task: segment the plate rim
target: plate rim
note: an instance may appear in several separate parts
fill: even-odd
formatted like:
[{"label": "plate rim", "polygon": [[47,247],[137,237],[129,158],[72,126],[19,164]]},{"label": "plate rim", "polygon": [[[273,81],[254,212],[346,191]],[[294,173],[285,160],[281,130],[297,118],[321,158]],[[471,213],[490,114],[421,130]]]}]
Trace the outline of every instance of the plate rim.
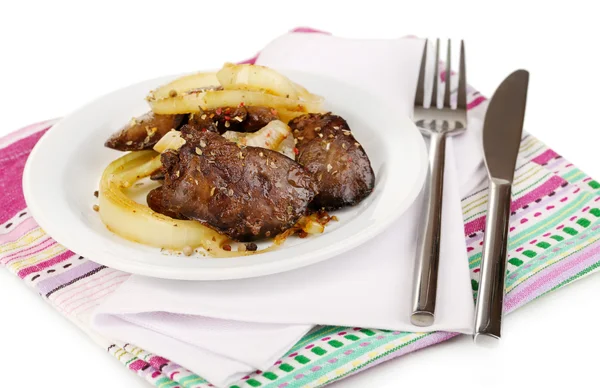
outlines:
[{"label": "plate rim", "polygon": [[[158,278],[197,281],[242,279],[281,273],[311,265],[339,255],[367,242],[384,231],[410,208],[417,198],[425,182],[428,168],[428,158],[425,142],[417,128],[408,116],[401,115],[401,119],[408,126],[412,126],[412,131],[417,137],[420,170],[417,175],[416,181],[402,205],[396,207],[393,212],[373,225],[362,230],[359,236],[353,235],[341,240],[344,244],[334,244],[310,254],[306,253],[299,255],[301,259],[259,262],[249,266],[216,268],[199,267],[187,268],[157,265],[153,263],[99,256],[89,259],[100,264],[129,273]],[[23,193],[28,209],[39,226],[53,239],[76,254],[87,256],[85,247],[72,249],[63,243],[64,238],[56,226],[60,224],[45,217],[36,200],[31,186],[32,172],[37,156],[44,147],[50,133],[58,131],[75,114],[92,106],[108,96],[136,86],[136,85],[170,77],[177,77],[184,74],[157,77],[133,83],[104,94],[77,108],[54,124],[38,141],[29,155],[24,168],[22,181]],[[361,90],[361,88],[335,78],[311,72],[276,68],[284,73],[295,73],[320,78],[327,78],[336,83],[341,83],[352,89]],[[392,106],[369,91],[363,91],[367,96],[371,96],[387,106]],[[72,247],[77,244],[68,243]],[[347,221],[353,222],[357,218]]]}]

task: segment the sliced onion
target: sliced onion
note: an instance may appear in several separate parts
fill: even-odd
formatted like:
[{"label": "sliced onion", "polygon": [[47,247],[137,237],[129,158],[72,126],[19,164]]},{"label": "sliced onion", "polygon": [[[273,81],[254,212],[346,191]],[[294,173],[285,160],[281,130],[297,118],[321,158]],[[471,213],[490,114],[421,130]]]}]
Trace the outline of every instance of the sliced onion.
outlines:
[{"label": "sliced onion", "polygon": [[302,225],[302,230],[307,233],[310,234],[318,234],[323,233],[325,228],[322,224],[317,221],[316,221],[309,219]]},{"label": "sliced onion", "polygon": [[192,90],[202,89],[219,86],[219,82],[216,76],[216,73],[197,73],[181,77],[150,92],[146,99],[149,101],[153,101],[176,96],[179,95],[184,94]]},{"label": "sliced onion", "polygon": [[187,142],[181,136],[181,132],[176,130],[172,130],[167,133],[154,145],[153,149],[157,152],[161,153],[169,149],[177,150],[183,146]]},{"label": "sliced onion", "polygon": [[278,152],[284,155],[293,160],[295,160],[296,156],[295,152],[295,140],[293,136],[289,136],[285,139],[284,139],[276,150]]},{"label": "sliced onion", "polygon": [[227,63],[216,74],[220,84],[226,89],[243,90],[262,90],[268,93],[279,96],[294,99],[300,99],[298,91],[293,82],[286,77],[272,69],[263,66],[246,64],[237,64]]},{"label": "sliced onion", "polygon": [[112,162],[105,170],[102,176],[99,193],[99,213],[102,220],[109,230],[129,240],[152,246],[169,249],[182,249],[187,246],[194,247],[204,247],[207,251],[220,250],[220,245],[228,239],[213,230],[194,221],[176,220],[153,211],[149,207],[136,203],[125,195],[121,189],[131,186],[137,179],[150,175],[156,165],[160,166],[160,156],[152,151],[131,152]]},{"label": "sliced onion", "polygon": [[150,101],[152,111],[157,114],[174,114],[195,113],[204,110],[215,109],[221,107],[232,107],[240,105],[242,103],[247,106],[264,106],[278,109],[282,108],[289,111],[308,112],[320,112],[321,108],[320,103],[302,101],[273,95],[257,91],[235,90],[212,90],[210,91],[189,93],[170,98],[166,98],[154,101]]},{"label": "sliced onion", "polygon": [[[277,112],[281,120],[282,121],[287,124],[293,119],[300,116],[307,114],[307,112],[293,111],[292,111],[285,109],[278,109]],[[314,111],[311,113],[318,113],[321,111]]]},{"label": "sliced onion", "polygon": [[308,234],[319,234],[324,232],[325,227],[329,222],[333,220],[337,221],[337,217],[331,216],[326,212],[322,210],[303,217],[298,221],[297,226],[303,231]]},{"label": "sliced onion", "polygon": [[318,103],[323,101],[322,97],[312,94],[303,87],[295,83],[288,78],[273,69],[264,66],[248,64],[235,64],[227,63],[216,74],[220,84],[226,89],[243,90],[257,90],[264,91],[270,94],[293,99]]},{"label": "sliced onion", "polygon": [[325,226],[323,223],[321,223],[317,214],[318,213],[314,213],[307,216],[302,217],[297,224],[303,231],[309,234],[319,234],[324,232]]},{"label": "sliced onion", "polygon": [[259,147],[277,151],[283,141],[291,135],[291,129],[286,124],[279,120],[275,120],[270,122],[265,126],[259,130],[253,133],[242,133],[234,131],[228,131],[223,134],[225,138],[240,145]]}]

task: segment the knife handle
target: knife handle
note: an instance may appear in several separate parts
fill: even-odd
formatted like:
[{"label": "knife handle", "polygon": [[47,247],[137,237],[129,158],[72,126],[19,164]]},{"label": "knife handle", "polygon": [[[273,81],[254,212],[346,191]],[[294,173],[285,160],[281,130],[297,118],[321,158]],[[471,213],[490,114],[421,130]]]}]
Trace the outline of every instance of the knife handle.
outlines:
[{"label": "knife handle", "polygon": [[419,239],[413,284],[413,306],[411,316],[411,324],[418,326],[429,326],[433,324],[436,304],[438,274],[440,247],[443,189],[447,133],[443,132],[434,132],[430,134],[429,159],[429,172],[424,192],[425,204],[423,226]]},{"label": "knife handle", "polygon": [[501,325],[503,310],[503,302],[505,291],[505,279],[507,252],[508,229],[510,213],[511,195],[511,183],[507,181],[490,179],[489,198],[481,265],[481,275],[475,311],[474,341],[478,343],[495,342],[501,337]]}]

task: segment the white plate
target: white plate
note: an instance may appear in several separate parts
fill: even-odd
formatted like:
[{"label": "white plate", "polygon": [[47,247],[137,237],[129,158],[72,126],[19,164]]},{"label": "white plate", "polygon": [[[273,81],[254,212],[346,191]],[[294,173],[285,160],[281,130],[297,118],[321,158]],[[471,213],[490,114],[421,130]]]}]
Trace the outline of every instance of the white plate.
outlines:
[{"label": "white plate", "polygon": [[311,91],[325,97],[326,108],[346,119],[357,139],[364,146],[376,175],[375,191],[357,206],[333,213],[339,217],[339,222],[330,223],[324,234],[304,239],[292,238],[276,251],[239,258],[218,259],[195,255],[190,257],[161,253],[159,249],[127,241],[107,230],[92,207],[98,201],[92,194],[97,189],[102,170],[122,153],[104,147],[103,143],[109,135],[136,116],[149,110],[144,98],[149,90],[174,78],[166,77],[142,82],[111,93],[85,106],[62,120],[49,130],[34,148],[25,167],[23,182],[25,198],[29,209],[40,226],[58,242],[73,251],[101,264],[127,272],[162,278],[196,280],[214,280],[252,277],[286,271],[315,263],[337,255],[367,241],[382,231],[402,214],[415,200],[424,182],[428,163],[424,141],[409,118],[396,115],[393,109],[377,98],[333,79],[306,73],[282,70],[282,72]]}]

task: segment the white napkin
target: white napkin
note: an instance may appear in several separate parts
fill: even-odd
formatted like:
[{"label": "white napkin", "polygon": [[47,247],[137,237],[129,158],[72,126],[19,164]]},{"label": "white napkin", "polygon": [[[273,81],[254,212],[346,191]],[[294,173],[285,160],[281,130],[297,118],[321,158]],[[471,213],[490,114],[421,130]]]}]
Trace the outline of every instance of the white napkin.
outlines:
[{"label": "white napkin", "polygon": [[[257,369],[267,369],[315,324],[365,327],[411,331],[425,331],[410,324],[409,318],[414,256],[422,202],[421,197],[389,230],[355,250],[315,265],[284,273],[257,278],[214,282],[187,282],[132,276],[94,312],[93,325],[103,335],[131,343],[175,361],[202,376],[216,386],[224,386]],[[424,41],[416,39],[376,40],[350,40],[318,34],[291,33],[276,39],[261,52],[257,63],[280,68],[292,68],[328,75],[368,90],[394,103],[400,115],[410,113]],[[469,131],[461,137],[450,139],[447,152],[438,298],[435,325],[425,329],[472,333],[473,303],[464,235],[460,199],[485,178],[481,167],[481,120],[470,116]]]}]

